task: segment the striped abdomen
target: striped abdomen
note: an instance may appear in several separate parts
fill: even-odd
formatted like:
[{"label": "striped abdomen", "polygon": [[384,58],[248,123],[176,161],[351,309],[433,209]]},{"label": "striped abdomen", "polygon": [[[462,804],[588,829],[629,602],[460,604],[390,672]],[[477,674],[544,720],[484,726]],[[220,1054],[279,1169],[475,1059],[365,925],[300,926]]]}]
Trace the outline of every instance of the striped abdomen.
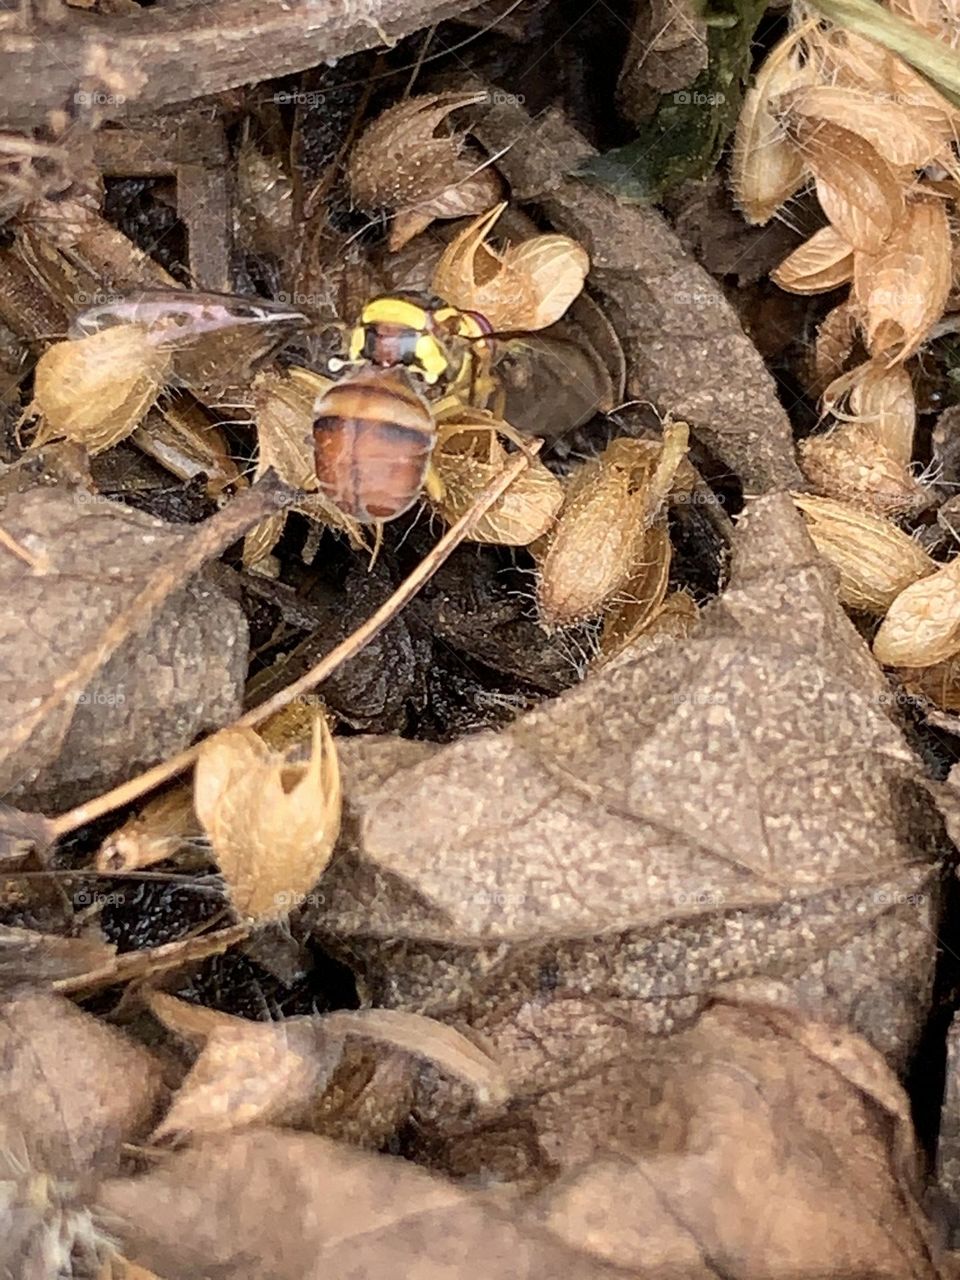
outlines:
[{"label": "striped abdomen", "polygon": [[332,386],[316,403],[313,424],[316,468],[320,491],[345,514],[361,522],[390,520],[403,513],[415,502],[423,486],[436,435],[432,414],[426,402],[415,392],[404,374],[396,370],[370,370]]}]

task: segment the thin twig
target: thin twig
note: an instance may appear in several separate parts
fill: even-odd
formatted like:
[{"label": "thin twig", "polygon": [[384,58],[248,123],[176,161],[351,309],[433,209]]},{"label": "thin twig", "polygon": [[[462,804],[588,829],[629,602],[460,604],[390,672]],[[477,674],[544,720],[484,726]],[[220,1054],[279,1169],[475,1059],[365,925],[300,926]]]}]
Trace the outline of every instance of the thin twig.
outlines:
[{"label": "thin twig", "polygon": [[[399,611],[403,609],[436,572],[468,534],[471,528],[497,501],[522,472],[539,449],[541,442],[533,441],[526,453],[518,453],[507,468],[484,489],[473,504],[372,616],[300,678],[239,718],[230,728],[255,726],[329,678],[340,666],[354,657],[382,631]],[[195,764],[206,739],[188,749],[101,795],[53,819],[51,825],[56,836],[61,837],[116,809],[126,805]]]}]

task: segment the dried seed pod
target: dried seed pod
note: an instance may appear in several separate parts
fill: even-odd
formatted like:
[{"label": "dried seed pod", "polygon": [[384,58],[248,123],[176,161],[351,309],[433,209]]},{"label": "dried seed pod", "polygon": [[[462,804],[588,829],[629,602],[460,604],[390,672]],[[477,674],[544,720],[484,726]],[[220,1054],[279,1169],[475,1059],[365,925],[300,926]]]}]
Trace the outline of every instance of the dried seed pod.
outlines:
[{"label": "dried seed pod", "polygon": [[477,218],[448,245],[435,269],[432,290],[454,307],[481,313],[495,330],[539,330],[557,322],[581,291],[590,265],[587,253],[578,242],[564,235],[541,235],[498,252],[484,240],[507,205],[502,204]]},{"label": "dried seed pod", "polygon": [[[311,496],[293,508],[319,523],[345,531],[355,547],[366,547],[361,526],[342,513],[319,493],[314,457],[313,434],[314,406],[318,398],[333,385],[332,381],[309,369],[293,367],[283,372],[265,371],[258,375],[253,384],[254,415],[257,428],[259,453],[256,473],[258,477],[272,467],[284,482],[307,491]],[[244,544],[244,564],[253,565],[265,558],[282,535],[287,516],[286,511],[270,518],[248,534]]]},{"label": "dried seed pod", "polygon": [[666,596],[672,553],[672,548],[665,518],[661,517],[646,531],[634,570],[622,588],[623,601],[613,606],[604,618],[599,644],[602,657],[606,659],[614,657],[634,642],[650,625],[656,617]]},{"label": "dried seed pod", "polygon": [[960,650],[960,557],[905,589],[892,603],[874,639],[873,652],[878,661],[889,666],[927,668],[953,658]]},{"label": "dried seed pod", "polygon": [[833,227],[828,225],[818,231],[785,259],[771,274],[771,279],[780,287],[793,293],[810,294],[831,290],[853,279],[854,255],[850,246]]},{"label": "dried seed pod", "polygon": [[906,468],[913,458],[913,440],[916,423],[916,404],[911,377],[902,365],[887,366],[880,362],[869,362],[836,378],[824,391],[822,399],[823,412],[855,422],[869,429],[874,439]]},{"label": "dried seed pod", "polygon": [[625,590],[632,577],[643,569],[645,535],[658,514],[686,448],[686,424],[667,424],[663,444],[626,438],[615,439],[599,458],[582,466],[570,483],[564,505],[541,562],[537,593],[541,616],[547,625],[561,627],[598,613]]},{"label": "dried seed pod", "polygon": [[92,455],[104,451],[126,437],[136,428],[162,388],[170,366],[170,354],[152,346],[142,325],[121,325],[85,338],[53,344],[41,357],[36,368],[33,400],[26,415],[41,414],[43,422],[34,442],[37,446],[61,435],[86,446]]},{"label": "dried seed pod", "polygon": [[825,388],[840,375],[856,344],[860,318],[858,308],[848,300],[833,308],[820,324],[813,350],[812,389],[815,394],[822,395]]},{"label": "dried seed pod", "polygon": [[425,95],[409,98],[386,110],[365,130],[351,152],[347,175],[353,199],[365,209],[385,208],[396,213],[389,248],[398,249],[436,218],[452,218],[481,213],[499,200],[503,186],[496,172],[475,154],[464,150],[465,133],[436,134],[452,111],[487,100],[486,92]]},{"label": "dried seed pod", "polygon": [[794,502],[804,515],[808,531],[818,550],[840,572],[839,596],[848,607],[882,615],[906,586],[936,571],[937,565],[917,543],[893,523],[842,502],[833,499],[795,494]]},{"label": "dried seed pod", "polygon": [[949,161],[947,136],[929,124],[922,113],[880,91],[874,92],[837,84],[816,84],[794,90],[782,97],[777,108],[813,122],[829,121],[861,137],[892,165],[914,169],[922,167],[935,158],[942,156]]},{"label": "dried seed pod", "polygon": [[876,254],[904,216],[905,203],[902,185],[892,166],[863,137],[829,121],[811,120],[793,111],[785,111],[784,120],[788,132],[804,156],[815,178],[818,197],[825,214],[840,236],[855,249]]},{"label": "dried seed pod", "polygon": [[798,452],[801,469],[811,483],[821,494],[849,502],[883,516],[915,514],[931,504],[933,496],[927,488],[919,483],[907,467],[876,439],[870,428],[861,423],[851,422],[842,424],[827,434],[809,437],[799,443]]},{"label": "dried seed pod", "polygon": [[251,729],[225,729],[203,744],[197,762],[194,786],[194,805],[227,884],[232,903],[241,915],[260,921],[286,916],[318,879],[330,859],[341,824],[341,792],[338,760],[335,745],[323,715],[315,716],[311,757],[305,764],[292,764],[284,754],[273,750]]},{"label": "dried seed pod", "polygon": [[803,61],[797,31],[783,38],[767,57],[756,78],[755,84],[746,93],[736,128],[731,169],[731,183],[734,196],[749,223],[766,224],[778,209],[804,186],[809,175],[803,156],[786,134],[782,123],[773,113],[771,105],[785,93],[811,81],[814,68]]},{"label": "dried seed pod", "polygon": [[916,352],[944,311],[952,282],[951,236],[944,203],[932,200],[914,200],[907,204],[905,215],[879,253],[873,256],[857,252],[854,277],[854,295],[863,316],[863,329],[870,354],[901,362]]},{"label": "dried seed pod", "polygon": [[143,808],[103,841],[97,854],[95,865],[98,870],[106,872],[129,871],[149,866],[174,856],[186,841],[197,840],[203,833],[194,812],[192,789],[187,786],[177,786],[150,800]]},{"label": "dried seed pod", "polygon": [[[492,415],[461,409],[439,424],[439,439],[432,458],[433,466],[443,486],[443,494],[432,502],[434,507],[449,524],[466,513],[478,495],[507,465],[510,457],[497,436],[498,422]],[[514,546],[528,546],[550,530],[563,504],[563,489],[559,480],[537,459],[533,459],[505,493],[473,527],[469,536],[471,541]]]}]

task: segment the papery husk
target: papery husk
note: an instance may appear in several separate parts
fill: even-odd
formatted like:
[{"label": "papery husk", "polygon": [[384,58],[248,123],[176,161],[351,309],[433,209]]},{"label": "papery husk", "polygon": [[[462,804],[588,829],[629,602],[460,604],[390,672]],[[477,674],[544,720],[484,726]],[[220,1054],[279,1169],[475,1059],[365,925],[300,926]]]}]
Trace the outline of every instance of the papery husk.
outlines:
[{"label": "papery husk", "polygon": [[346,174],[352,197],[363,208],[396,210],[416,207],[419,203],[436,199],[459,181],[470,177],[477,167],[475,158],[462,156],[465,134],[453,131],[437,137],[436,131],[454,110],[485,101],[487,92],[451,93],[410,96],[382,112],[363,132],[351,150]]},{"label": "papery husk", "polygon": [[917,199],[908,203],[904,216],[879,254],[857,253],[855,262],[854,295],[863,317],[862,325],[866,343],[872,356],[884,356],[889,361],[903,361],[916,352],[944,312],[952,281],[952,251],[950,230],[945,206],[942,201]]},{"label": "papery husk", "polygon": [[832,382],[840,376],[857,343],[860,319],[859,311],[855,304],[847,300],[832,309],[820,324],[813,348],[811,391],[819,397]]},{"label": "papery husk", "polygon": [[846,503],[832,499],[803,494],[794,494],[794,502],[804,515],[808,531],[818,550],[839,571],[839,596],[843,603],[851,608],[882,615],[905,588],[921,578],[936,571],[937,565],[920,545],[894,524]]},{"label": "papery husk", "polygon": [[806,477],[822,495],[844,500],[883,516],[915,514],[930,505],[934,498],[931,492],[917,480],[905,465],[877,440],[869,427],[860,422],[846,422],[826,434],[809,437],[798,444],[799,463]]},{"label": "papery husk", "polygon": [[603,611],[611,603],[620,603],[635,575],[645,578],[646,534],[658,515],[686,449],[687,424],[666,424],[663,443],[625,438],[614,439],[599,458],[582,466],[569,483],[564,505],[539,566],[537,597],[542,619],[547,626],[565,626]]},{"label": "papery husk", "polygon": [[[432,457],[432,464],[443,486],[443,494],[431,502],[447,523],[452,524],[469,510],[478,495],[507,465],[511,457],[496,434],[497,419],[479,411],[459,410],[454,417],[439,424],[439,438]],[[564,501],[562,483],[537,458],[533,458],[497,502],[470,528],[469,541],[499,545],[526,546],[543,536],[552,527]]]},{"label": "papery husk", "polygon": [[809,171],[802,155],[786,134],[782,123],[772,111],[772,104],[785,93],[811,82],[815,72],[810,65],[802,62],[799,44],[800,32],[793,32],[784,37],[770,53],[759,70],[754,85],[746,92],[736,127],[731,164],[731,187],[736,201],[748,222],[755,225],[767,223],[780,207],[798,192],[808,181]]},{"label": "papery husk", "polygon": [[869,362],[836,378],[823,393],[822,402],[823,411],[848,421],[856,422],[869,429],[871,435],[904,467],[908,467],[913,457],[913,446],[916,423],[916,404],[911,377],[902,365],[887,366],[882,362]]},{"label": "papery husk", "polygon": [[818,197],[825,214],[840,236],[856,250],[876,254],[904,217],[905,203],[903,187],[892,166],[861,136],[829,121],[812,120],[788,109],[783,115],[787,129],[814,175]]},{"label": "papery husk", "polygon": [[614,657],[632,643],[652,622],[657,615],[667,593],[672,555],[672,548],[666,521],[662,516],[646,531],[639,554],[638,562],[622,589],[623,600],[612,605],[605,615],[599,643],[601,655],[606,658]]},{"label": "papery husk", "polygon": [[284,753],[271,749],[251,728],[224,729],[202,743],[194,778],[194,809],[209,839],[212,852],[226,882],[231,902],[242,917],[262,921],[280,918],[299,906],[330,860],[341,824],[341,785],[336,747],[323,714],[315,715],[312,752],[306,763],[291,763]]},{"label": "papery husk", "polygon": [[56,343],[46,350],[36,365],[33,399],[24,416],[40,415],[43,420],[33,443],[37,447],[61,435],[85,446],[91,454],[101,453],[133,433],[161,391],[171,366],[171,353],[157,349],[149,342],[144,325],[119,325],[87,337]]},{"label": "papery husk", "polygon": [[541,330],[558,320],[581,291],[590,266],[588,254],[578,242],[566,236],[554,234],[542,235],[497,252],[484,240],[507,205],[503,204],[478,217],[447,246],[435,270],[432,290],[452,306],[481,313],[495,330]]},{"label": "papery husk", "polygon": [[[266,369],[253,382],[254,417],[258,436],[258,458],[255,475],[259,477],[272,467],[282,481],[306,491],[309,496],[292,508],[319,523],[345,532],[355,548],[366,548],[362,527],[319,494],[312,435],[315,403],[334,382],[310,369],[293,367],[281,372]],[[283,533],[288,513],[284,511],[268,518],[248,534],[244,542],[243,561],[248,568],[267,557]]]},{"label": "papery husk", "polygon": [[873,652],[878,661],[889,666],[926,668],[947,661],[960,652],[960,557],[905,589],[892,603],[874,639]]},{"label": "papery husk", "polygon": [[837,84],[819,84],[802,87],[783,96],[779,108],[812,121],[829,121],[861,137],[894,167],[921,168],[935,158],[944,157],[950,164],[949,140],[942,130],[932,126],[920,112],[880,91],[873,92]]},{"label": "papery husk", "polygon": [[782,289],[799,294],[811,294],[827,291],[853,280],[854,256],[850,246],[833,227],[828,225],[819,230],[789,256],[770,274],[770,278]]},{"label": "papery husk", "polygon": [[413,208],[396,210],[388,236],[387,247],[392,252],[397,252],[435,220],[449,220],[482,213],[499,201],[503,190],[503,184],[497,172],[491,166],[478,164],[474,170],[443,190],[436,196],[418,203]]}]

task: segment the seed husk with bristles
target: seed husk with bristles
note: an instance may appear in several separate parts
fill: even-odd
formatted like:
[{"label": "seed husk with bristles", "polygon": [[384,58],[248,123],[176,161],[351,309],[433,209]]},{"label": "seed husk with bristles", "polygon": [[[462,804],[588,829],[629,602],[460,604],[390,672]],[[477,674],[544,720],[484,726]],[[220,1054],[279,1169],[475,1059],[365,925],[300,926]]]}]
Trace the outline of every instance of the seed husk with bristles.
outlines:
[{"label": "seed husk with bristles", "polygon": [[788,110],[783,117],[789,134],[799,148],[815,178],[818,198],[825,214],[840,236],[855,249],[876,254],[903,218],[905,205],[903,187],[893,167],[861,136],[829,121],[812,120]]},{"label": "seed husk with bristles", "polygon": [[731,167],[731,184],[735,199],[749,223],[756,225],[768,222],[780,208],[804,186],[809,175],[803,156],[787,136],[782,123],[772,112],[771,104],[789,91],[810,82],[815,73],[813,67],[802,60],[796,32],[785,37],[771,52],[758,72],[755,83],[746,93],[736,127]]},{"label": "seed husk with bristles", "polygon": [[833,227],[828,225],[818,231],[785,259],[771,274],[771,279],[780,287],[788,291],[800,294],[824,292],[849,282],[853,278],[854,256],[850,246]]},{"label": "seed husk with bristles", "polygon": [[918,169],[949,150],[947,137],[928,123],[923,114],[883,93],[836,84],[817,84],[794,90],[781,99],[782,108],[812,121],[828,121],[860,136],[893,166]]},{"label": "seed husk with bristles", "polygon": [[33,443],[38,446],[61,435],[86,446],[92,455],[104,451],[124,439],[136,429],[161,390],[171,367],[171,355],[152,344],[143,325],[124,324],[78,339],[55,343],[43,353],[35,369],[34,396],[26,415],[40,414],[43,421]]},{"label": "seed husk with bristles", "polygon": [[916,404],[911,377],[902,365],[887,366],[881,361],[874,361],[857,367],[835,379],[823,393],[822,402],[823,411],[866,427],[874,439],[906,468],[913,458],[913,445],[916,422]]},{"label": "seed husk with bristles", "polygon": [[904,588],[937,570],[936,562],[911,538],[893,523],[837,500],[796,493],[794,502],[804,515],[808,531],[818,550],[839,572],[839,598],[850,608],[883,615]]},{"label": "seed husk with bristles", "polygon": [[868,349],[873,356],[883,356],[889,361],[903,361],[916,352],[944,311],[952,282],[952,255],[950,230],[945,207],[941,201],[917,199],[907,203],[905,214],[880,252],[874,255],[856,253],[853,293],[863,317],[863,331]]},{"label": "seed husk with bristles", "polygon": [[930,667],[953,658],[960,650],[960,556],[933,573],[908,587],[893,601],[874,639],[873,650],[875,657],[884,665],[902,667]]},{"label": "seed husk with bristles", "polygon": [[858,422],[843,423],[827,434],[809,437],[798,444],[798,455],[801,468],[809,481],[822,495],[844,500],[883,516],[915,514],[929,506],[934,499],[930,491],[916,479],[906,466],[879,442],[867,426]]}]

